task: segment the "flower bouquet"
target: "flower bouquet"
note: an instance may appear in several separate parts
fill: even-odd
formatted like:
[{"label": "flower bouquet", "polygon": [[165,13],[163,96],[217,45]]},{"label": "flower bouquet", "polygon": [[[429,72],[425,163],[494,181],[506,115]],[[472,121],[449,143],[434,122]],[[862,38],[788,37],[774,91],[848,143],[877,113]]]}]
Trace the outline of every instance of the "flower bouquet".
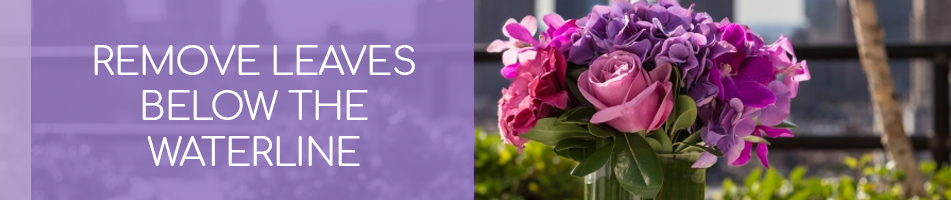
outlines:
[{"label": "flower bouquet", "polygon": [[729,165],[744,165],[749,161],[754,147],[763,166],[768,167],[766,138],[791,137],[793,124],[785,121],[790,109],[790,100],[796,96],[799,82],[810,78],[805,61],[798,61],[787,38],[783,36],[769,46],[745,25],[733,23],[726,19],[716,22],[707,14],[683,7],[673,0],[658,0],[655,4],[617,0],[609,6],[595,6],[587,17],[566,20],[556,14],[548,14],[541,19],[548,27],[536,37],[537,20],[530,15],[519,21],[509,19],[502,30],[509,41],[495,40],[486,51],[501,52],[505,66],[500,73],[513,82],[502,92],[498,112],[500,133],[504,141],[521,149],[530,139],[549,146],[559,155],[580,162],[570,173],[585,178],[587,199],[621,199],[644,198],[673,199],[702,199],[704,194],[705,168],[714,164],[719,157],[724,157]]}]

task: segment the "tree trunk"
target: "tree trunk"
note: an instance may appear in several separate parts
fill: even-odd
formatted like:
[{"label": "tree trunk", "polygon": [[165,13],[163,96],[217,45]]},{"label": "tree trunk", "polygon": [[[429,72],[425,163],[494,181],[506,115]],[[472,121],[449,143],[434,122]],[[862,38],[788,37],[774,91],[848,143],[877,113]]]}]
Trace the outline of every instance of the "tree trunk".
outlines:
[{"label": "tree trunk", "polygon": [[884,46],[884,30],[879,26],[874,0],[850,0],[855,35],[858,46],[861,63],[866,75],[872,100],[875,117],[879,119],[877,124],[883,132],[881,136],[883,145],[895,163],[898,170],[908,175],[903,184],[905,197],[917,196],[925,197],[927,194],[923,186],[923,180],[918,170],[914,153],[904,129],[900,108],[894,96],[894,88],[886,52]]}]

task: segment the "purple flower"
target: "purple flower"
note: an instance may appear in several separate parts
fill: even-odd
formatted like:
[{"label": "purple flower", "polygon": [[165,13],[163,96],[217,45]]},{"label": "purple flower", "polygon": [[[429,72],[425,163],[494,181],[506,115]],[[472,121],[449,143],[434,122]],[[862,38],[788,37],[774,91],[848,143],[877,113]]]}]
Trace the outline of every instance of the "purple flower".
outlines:
[{"label": "purple flower", "polygon": [[697,54],[701,51],[699,44],[706,44],[706,38],[701,35],[693,33],[686,33],[680,36],[668,38],[654,46],[651,55],[653,55],[655,64],[659,66],[659,65],[667,63],[679,66],[682,70],[686,71],[698,67],[701,61],[697,58]]},{"label": "purple flower", "polygon": [[693,21],[692,8],[688,9],[681,7],[675,0],[661,0],[656,4],[654,4],[646,11],[644,16],[638,16],[642,19],[651,22],[654,26],[651,33],[652,41],[659,41],[665,38],[670,37],[677,36],[686,32],[692,31],[692,23]]},{"label": "purple flower", "polygon": [[[723,151],[731,165],[744,165],[750,160],[753,147],[753,142],[742,141],[743,137],[751,135],[759,137],[792,137],[792,132],[787,129],[774,128],[789,116],[791,98],[795,98],[798,82],[808,80],[810,76],[805,61],[798,61],[787,38],[783,36],[773,44],[764,47],[762,40],[743,26],[728,23],[720,29],[723,41],[729,43],[734,49],[714,59],[719,70],[712,71],[711,75],[720,78],[711,80],[718,83],[718,100],[730,99],[730,109],[719,110],[714,103],[700,108],[701,117],[706,123],[701,132],[701,136],[706,144],[714,146]],[[756,144],[757,155],[764,166],[770,167],[767,159],[768,149],[766,144]],[[707,167],[717,160],[715,156],[704,154],[694,167]],[[724,117],[740,119],[741,123],[733,121],[723,121]],[[743,112],[736,112],[738,107],[743,107]],[[716,118],[716,113],[721,113],[720,118]],[[743,113],[741,116],[730,113]],[[782,76],[779,81],[776,76]],[[728,129],[722,127],[733,127]]]},{"label": "purple flower", "polygon": [[643,20],[639,20],[634,13],[648,9],[647,2],[638,2],[633,4],[627,1],[617,0],[612,2],[611,6],[605,6],[599,5],[594,7],[589,15],[577,20],[577,24],[581,29],[580,34],[574,37],[574,42],[572,46],[569,50],[569,61],[582,65],[587,64],[593,59],[601,55],[612,51],[623,50],[635,54],[642,60],[646,60],[653,43],[647,40],[650,30],[654,26],[651,22]]},{"label": "purple flower", "polygon": [[549,28],[548,28],[546,32],[542,33],[541,40],[542,47],[537,47],[540,48],[551,46],[565,52],[572,43],[572,37],[577,33],[579,28],[574,19],[566,21],[558,14],[553,13],[544,16],[543,20]]},{"label": "purple flower", "polygon": [[783,83],[788,87],[791,92],[790,98],[794,98],[798,92],[798,82],[805,81],[811,79],[806,61],[798,62],[798,61],[794,52],[791,44],[786,36],[781,36],[778,40],[771,45],[767,47],[767,51],[775,66],[780,74],[783,75]]},{"label": "purple flower", "polygon": [[[767,136],[771,138],[784,137],[793,137],[791,130],[780,128],[773,128],[773,126],[779,125],[789,115],[789,105],[792,94],[790,90],[780,81],[772,81],[768,87],[777,97],[777,101],[753,114],[759,122],[752,134],[753,135],[759,137]],[[745,165],[751,157],[750,155],[753,144],[747,141],[744,147],[740,152],[740,157],[731,165]],[[756,149],[757,155],[764,167],[769,167],[767,158],[768,148],[766,144],[756,144]]]},{"label": "purple flower", "polygon": [[[759,137],[767,136],[771,138],[784,137],[791,137],[793,136],[791,131],[787,129],[775,128],[768,126],[761,125],[757,125],[752,135]],[[752,150],[753,146],[753,142],[746,141],[743,148],[740,152],[739,158],[731,163],[731,165],[738,166],[745,165],[751,158],[750,154]],[[769,168],[769,164],[767,156],[768,154],[768,145],[760,143],[756,143],[756,153],[761,163],[764,167]]]},{"label": "purple flower", "polygon": [[770,59],[765,52],[761,50],[763,43],[761,38],[749,32],[742,26],[735,24],[729,24],[720,28],[722,32],[722,39],[736,48],[736,51],[726,53],[714,60],[717,70],[710,70],[712,82],[718,87],[718,97],[722,100],[731,100],[735,98],[741,100],[744,105],[757,108],[761,108],[771,104],[776,101],[776,96],[765,86],[776,79],[776,69]]},{"label": "purple flower", "polygon": [[[714,112],[710,112],[698,113],[701,115],[708,115],[707,117],[701,117],[708,120],[704,120],[705,124],[701,129],[701,138],[706,145],[716,147],[722,151],[728,162],[732,163],[739,159],[744,146],[744,142],[743,138],[751,134],[756,127],[756,123],[751,116],[757,109],[744,106],[740,99],[731,99],[728,104],[718,108],[710,109],[701,109]],[[692,165],[695,168],[705,168],[714,164],[717,158],[708,152],[704,152],[700,159]],[[709,104],[706,106],[718,106],[715,104]],[[710,117],[710,115],[718,115],[714,117]]]},{"label": "purple flower", "polygon": [[574,20],[565,21],[562,17],[556,14],[549,14],[542,18],[549,28],[545,32],[541,33],[540,40],[535,38],[535,34],[537,30],[537,22],[536,18],[530,15],[523,18],[520,23],[510,18],[504,27],[503,32],[509,39],[508,41],[496,40],[491,43],[486,50],[489,52],[503,52],[503,63],[505,66],[501,71],[502,75],[510,80],[515,77],[518,68],[528,61],[534,58],[537,50],[541,48],[552,46],[557,48],[561,51],[565,51],[571,42],[572,37],[577,31],[578,27],[574,24]]},{"label": "purple flower", "polygon": [[501,71],[502,75],[506,78],[510,79],[515,77],[519,63],[535,57],[534,52],[530,49],[533,45],[537,46],[539,42],[533,37],[537,29],[537,21],[534,17],[529,15],[523,18],[520,23],[511,18],[507,20],[502,30],[503,34],[507,37],[509,41],[495,40],[487,47],[487,52],[500,52],[504,51],[503,56],[503,63],[505,66]]}]

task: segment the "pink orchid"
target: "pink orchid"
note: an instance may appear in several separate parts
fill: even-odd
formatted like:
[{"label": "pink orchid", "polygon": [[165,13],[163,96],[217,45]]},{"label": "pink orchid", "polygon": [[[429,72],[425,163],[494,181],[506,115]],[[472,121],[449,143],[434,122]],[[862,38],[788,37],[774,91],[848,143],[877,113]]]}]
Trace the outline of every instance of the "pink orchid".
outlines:
[{"label": "pink orchid", "polygon": [[537,28],[537,19],[530,15],[525,17],[519,22],[511,18],[507,20],[505,25],[502,30],[503,34],[508,37],[508,41],[503,41],[498,39],[493,41],[487,48],[487,52],[500,52],[504,51],[503,56],[503,63],[505,66],[501,72],[503,76],[509,79],[514,78],[516,74],[516,70],[520,64],[535,57],[535,51],[530,47],[538,46],[538,40],[534,38]]},{"label": "pink orchid", "polygon": [[799,62],[794,52],[790,41],[784,36],[780,36],[780,38],[771,45],[767,47],[767,51],[776,66],[779,73],[783,75],[783,83],[788,87],[792,94],[790,98],[793,98],[797,96],[799,82],[810,80],[811,76],[808,69],[806,60]]}]

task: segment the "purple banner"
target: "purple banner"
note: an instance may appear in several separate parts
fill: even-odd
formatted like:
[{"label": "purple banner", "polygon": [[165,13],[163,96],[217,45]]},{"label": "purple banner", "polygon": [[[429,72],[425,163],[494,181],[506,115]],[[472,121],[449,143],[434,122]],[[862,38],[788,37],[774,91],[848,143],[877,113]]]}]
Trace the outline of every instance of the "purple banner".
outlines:
[{"label": "purple banner", "polygon": [[37,0],[33,2],[33,24],[31,54],[31,199],[463,199],[473,199],[474,186],[473,157],[473,5],[473,1],[403,0],[329,1],[197,0]]}]

